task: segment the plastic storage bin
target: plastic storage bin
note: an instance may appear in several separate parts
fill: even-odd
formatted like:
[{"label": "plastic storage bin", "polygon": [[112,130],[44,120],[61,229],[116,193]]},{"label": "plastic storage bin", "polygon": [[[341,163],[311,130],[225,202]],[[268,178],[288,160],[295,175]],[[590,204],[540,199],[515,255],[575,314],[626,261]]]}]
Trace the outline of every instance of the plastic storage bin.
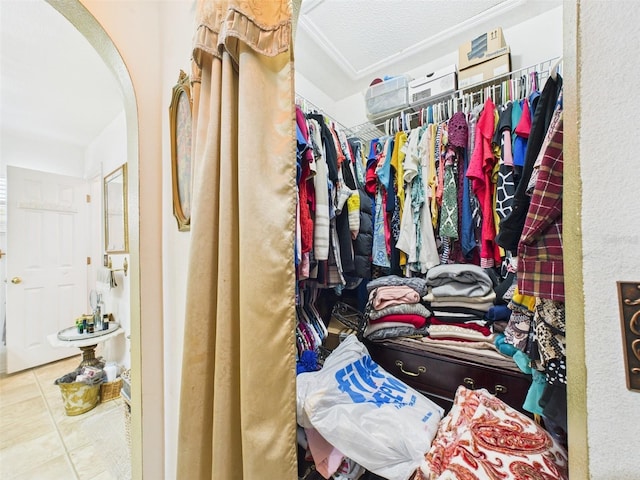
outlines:
[{"label": "plastic storage bin", "polygon": [[409,106],[408,89],[408,84],[411,79],[408,75],[401,75],[370,86],[367,90],[365,95],[365,99],[367,115],[370,120],[377,119],[405,108]]}]

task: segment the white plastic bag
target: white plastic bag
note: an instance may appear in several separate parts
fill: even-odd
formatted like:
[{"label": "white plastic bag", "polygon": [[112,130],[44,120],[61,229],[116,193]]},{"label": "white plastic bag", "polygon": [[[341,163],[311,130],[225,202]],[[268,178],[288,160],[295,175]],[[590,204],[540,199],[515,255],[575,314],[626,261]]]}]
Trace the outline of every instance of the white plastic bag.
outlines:
[{"label": "white plastic bag", "polygon": [[297,378],[297,397],[298,423],[304,427],[313,427],[332,445],[348,457],[368,470],[389,480],[407,480],[424,461],[424,456],[430,447],[443,414],[442,408],[383,369],[372,360],[366,348],[354,335],[350,335],[329,355],[320,371],[299,374]]}]

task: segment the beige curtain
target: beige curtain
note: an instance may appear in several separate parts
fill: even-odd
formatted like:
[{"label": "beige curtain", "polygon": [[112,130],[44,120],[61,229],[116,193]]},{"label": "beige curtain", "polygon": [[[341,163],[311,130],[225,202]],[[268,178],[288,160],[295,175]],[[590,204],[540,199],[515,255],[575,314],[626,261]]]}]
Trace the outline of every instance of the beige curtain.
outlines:
[{"label": "beige curtain", "polygon": [[192,81],[194,125],[193,202],[181,392],[177,479],[201,480],[258,479],[297,479],[296,455],[295,374],[295,279],[293,262],[295,219],[295,120],[291,43],[291,8],[287,1],[200,0],[197,9],[197,29],[194,40]]}]

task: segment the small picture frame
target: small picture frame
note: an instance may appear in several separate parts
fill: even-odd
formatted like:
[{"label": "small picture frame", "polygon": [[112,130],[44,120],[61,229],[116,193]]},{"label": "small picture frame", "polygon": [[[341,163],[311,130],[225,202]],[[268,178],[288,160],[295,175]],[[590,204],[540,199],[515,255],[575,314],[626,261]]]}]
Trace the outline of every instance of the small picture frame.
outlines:
[{"label": "small picture frame", "polygon": [[179,231],[189,231],[191,214],[191,190],[192,168],[191,148],[192,142],[192,103],[189,76],[181,69],[177,84],[173,87],[171,101],[169,109],[170,121],[170,132],[173,200],[173,214],[177,221]]}]

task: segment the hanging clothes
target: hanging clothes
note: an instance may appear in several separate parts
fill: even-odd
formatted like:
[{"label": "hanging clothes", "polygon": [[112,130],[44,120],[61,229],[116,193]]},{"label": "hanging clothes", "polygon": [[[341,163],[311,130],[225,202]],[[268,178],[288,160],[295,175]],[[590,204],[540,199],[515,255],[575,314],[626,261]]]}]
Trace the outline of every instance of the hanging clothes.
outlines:
[{"label": "hanging clothes", "polygon": [[563,135],[562,110],[557,108],[540,152],[541,159],[536,182],[531,199],[518,249],[518,288],[524,294],[557,301],[565,301],[564,290],[562,234]]},{"label": "hanging clothes", "polygon": [[313,189],[313,177],[315,174],[311,167],[315,168],[315,162],[313,156],[313,151],[310,145],[309,134],[307,125],[304,114],[300,108],[296,106],[296,124],[298,135],[298,163],[300,173],[298,177],[298,198],[300,233],[300,254],[305,255],[311,251],[313,243],[313,225],[312,214],[310,209],[312,201]]},{"label": "hanging clothes", "polygon": [[431,210],[429,201],[430,189],[427,178],[430,167],[431,141],[431,134],[434,130],[427,126],[414,129],[410,133],[403,168],[406,187],[406,197],[399,237],[396,246],[407,254],[407,269],[411,272],[424,274],[430,268],[440,263],[433,227],[431,221]]},{"label": "hanging clothes", "polygon": [[513,167],[513,160],[511,148],[511,121],[513,104],[509,103],[505,108],[501,109],[499,116],[499,120],[494,137],[494,143],[500,147],[500,153],[496,193],[496,212],[498,220],[497,224],[509,215],[511,211],[511,206],[515,190]]},{"label": "hanging clothes", "polygon": [[562,78],[557,74],[555,78],[551,77],[547,80],[537,103],[529,137],[527,144],[525,162],[521,178],[515,192],[511,212],[508,217],[501,221],[496,239],[497,244],[506,250],[516,253],[528,210],[530,197],[526,194],[527,185],[533,169],[534,164],[539,153],[556,106],[562,86]]},{"label": "hanging clothes", "polygon": [[496,230],[494,220],[494,188],[492,182],[492,173],[497,161],[495,157],[492,145],[492,139],[495,131],[496,119],[496,108],[491,98],[487,98],[481,115],[478,121],[475,139],[475,146],[466,176],[472,180],[472,190],[479,200],[482,216],[482,221],[480,253],[482,267],[490,268],[500,263],[501,259],[498,245],[495,242]]},{"label": "hanging clothes", "polygon": [[457,184],[457,166],[458,159],[455,151],[452,147],[448,147],[445,156],[441,161],[444,165],[443,193],[442,196],[441,217],[439,235],[442,237],[447,237],[456,241],[459,235],[458,230],[458,207]]},{"label": "hanging clothes", "polygon": [[316,161],[316,173],[313,178],[315,198],[315,209],[313,236],[313,252],[316,261],[326,261],[329,256],[330,223],[329,177],[329,172],[324,149],[322,146],[321,127],[315,118],[309,119],[310,136]]}]

